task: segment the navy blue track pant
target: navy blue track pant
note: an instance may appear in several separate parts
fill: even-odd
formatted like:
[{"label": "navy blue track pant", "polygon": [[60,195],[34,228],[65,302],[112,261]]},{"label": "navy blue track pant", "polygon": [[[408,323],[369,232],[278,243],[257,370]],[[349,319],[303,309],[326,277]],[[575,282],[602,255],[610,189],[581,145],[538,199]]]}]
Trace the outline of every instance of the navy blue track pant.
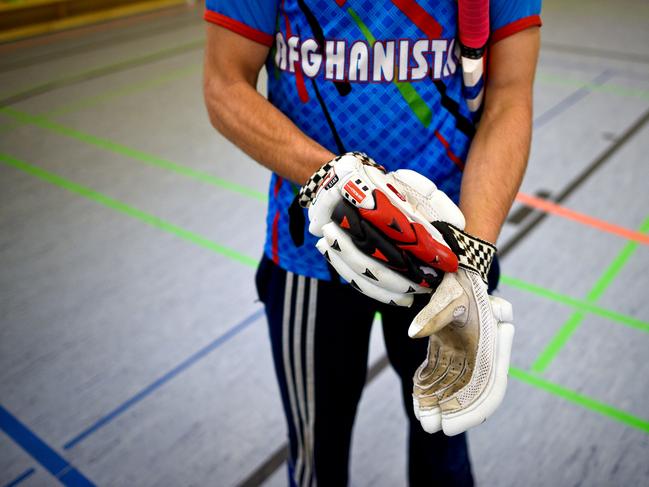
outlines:
[{"label": "navy blue track pant", "polygon": [[[376,311],[381,313],[385,343],[390,363],[400,377],[403,400],[409,423],[408,474],[410,486],[473,486],[473,481],[465,434],[447,438],[442,432],[431,435],[424,432],[412,411],[412,378],[416,369],[426,357],[427,339],[410,339],[407,334],[409,324],[424,302],[409,309],[383,305],[338,282],[323,281],[286,272],[264,256],[257,272],[256,281],[259,297],[265,305],[269,328],[273,357],[287,423],[290,447],[289,470],[289,485],[343,487],[347,485],[349,456],[352,429],[357,407],[366,378],[370,330]],[[499,271],[496,260],[490,274],[490,290],[496,287]]]}]

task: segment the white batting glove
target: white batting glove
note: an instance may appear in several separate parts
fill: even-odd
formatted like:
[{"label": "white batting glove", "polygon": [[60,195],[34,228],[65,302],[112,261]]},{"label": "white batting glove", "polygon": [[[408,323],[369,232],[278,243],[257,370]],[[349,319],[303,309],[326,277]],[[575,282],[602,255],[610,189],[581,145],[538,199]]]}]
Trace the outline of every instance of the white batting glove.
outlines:
[{"label": "white batting glove", "polygon": [[495,250],[492,245],[470,236],[458,229],[441,223],[435,223],[460,258],[460,269],[455,273],[447,273],[428,304],[414,319],[409,329],[409,335],[414,338],[430,336],[427,357],[413,377],[413,405],[415,414],[427,432],[433,433],[442,429],[446,435],[456,435],[484,422],[499,406],[505,394],[511,349],[514,333],[512,305],[504,299],[488,296],[486,278]]},{"label": "white batting glove", "polygon": [[412,305],[414,294],[430,293],[441,279],[441,271],[453,271],[457,269],[457,258],[445,242],[442,234],[429,223],[440,219],[464,226],[464,217],[455,204],[428,179],[413,171],[401,170],[386,174],[382,167],[362,153],[350,153],[335,158],[313,176],[300,193],[300,204],[309,207],[310,233],[322,237],[316,246],[343,278],[359,291],[381,302],[404,306]]}]

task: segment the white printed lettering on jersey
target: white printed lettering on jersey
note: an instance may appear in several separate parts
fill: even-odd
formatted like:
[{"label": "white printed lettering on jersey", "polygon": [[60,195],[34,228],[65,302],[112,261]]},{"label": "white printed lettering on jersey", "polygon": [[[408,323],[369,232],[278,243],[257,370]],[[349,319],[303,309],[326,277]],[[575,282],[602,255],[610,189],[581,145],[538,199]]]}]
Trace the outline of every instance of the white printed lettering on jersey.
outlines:
[{"label": "white printed lettering on jersey", "polygon": [[335,81],[389,83],[396,80],[401,82],[416,81],[428,78],[439,79],[453,75],[457,71],[459,51],[457,52],[455,40],[439,39],[420,39],[415,41],[400,39],[377,40],[371,44],[361,39],[350,44],[343,40],[326,40],[323,47],[312,37],[302,41],[299,36],[291,36],[287,41],[281,32],[276,34],[275,41],[276,51],[274,61],[278,69],[293,73],[298,68],[309,78],[317,77],[323,70],[325,79]]}]

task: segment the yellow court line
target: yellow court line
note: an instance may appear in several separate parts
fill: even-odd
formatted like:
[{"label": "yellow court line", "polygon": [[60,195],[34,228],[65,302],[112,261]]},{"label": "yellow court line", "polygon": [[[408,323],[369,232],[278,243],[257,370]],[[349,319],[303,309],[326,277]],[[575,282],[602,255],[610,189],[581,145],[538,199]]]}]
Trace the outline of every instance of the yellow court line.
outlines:
[{"label": "yellow court line", "polygon": [[40,7],[48,5],[54,5],[66,2],[67,0],[13,0],[9,1],[0,2],[0,13],[12,11],[23,10]]},{"label": "yellow court line", "polygon": [[8,42],[30,37],[54,32],[95,23],[99,23],[114,19],[180,5],[187,4],[186,0],[156,0],[150,1],[137,2],[132,4],[69,17],[16,28],[0,32],[0,42]]}]

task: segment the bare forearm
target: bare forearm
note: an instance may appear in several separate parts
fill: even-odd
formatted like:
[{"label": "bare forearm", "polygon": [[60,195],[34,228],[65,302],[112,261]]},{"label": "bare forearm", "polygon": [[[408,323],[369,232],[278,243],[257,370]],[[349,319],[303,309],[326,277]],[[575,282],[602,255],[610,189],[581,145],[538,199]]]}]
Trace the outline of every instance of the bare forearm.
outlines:
[{"label": "bare forearm", "polygon": [[528,160],[531,135],[531,107],[524,105],[511,105],[494,112],[485,112],[469,153],[461,188],[460,207],[467,220],[466,231],[486,240],[495,243],[521,183]]},{"label": "bare forearm", "polygon": [[210,81],[206,80],[205,98],[211,121],[216,129],[255,160],[282,176],[299,184],[303,184],[321,165],[334,157],[332,153],[307,136],[294,125],[292,121],[263,97],[247,81],[237,81],[230,84],[221,84],[217,86],[210,86]]},{"label": "bare forearm", "polygon": [[466,231],[488,241],[495,243],[521,183],[527,164],[530,146],[532,125],[532,89],[540,42],[540,30],[536,27],[527,29],[500,41],[491,47],[491,57],[483,116],[469,152],[461,185],[460,207],[467,220]]}]

